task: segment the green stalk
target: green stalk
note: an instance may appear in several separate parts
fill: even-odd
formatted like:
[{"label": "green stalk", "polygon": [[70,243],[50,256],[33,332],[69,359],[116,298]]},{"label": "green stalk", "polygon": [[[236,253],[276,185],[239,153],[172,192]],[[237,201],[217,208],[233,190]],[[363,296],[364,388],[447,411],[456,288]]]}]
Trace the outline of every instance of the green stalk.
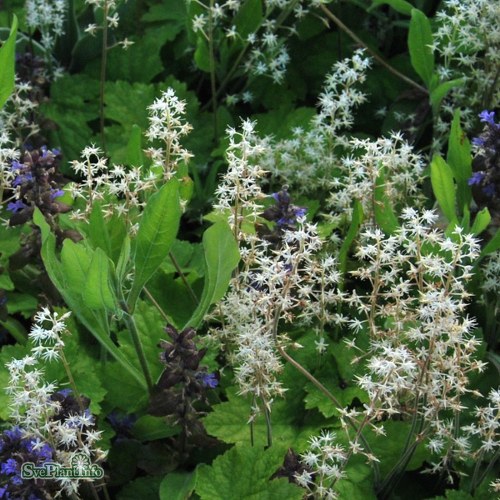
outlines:
[{"label": "green stalk", "polygon": [[104,131],[104,109],[105,87],[106,74],[108,43],[108,29],[107,20],[109,9],[107,0],[105,0],[103,8],[103,37],[101,55],[100,81],[99,96],[99,109],[100,129],[100,133],[103,151],[106,155],[106,145]]},{"label": "green stalk", "polygon": [[120,305],[124,314],[123,317],[131,336],[134,346],[137,355],[147,384],[149,393],[151,394],[153,390],[153,383],[148,364],[145,355],[138,331],[133,317],[130,313],[127,304],[125,300],[121,300]]},{"label": "green stalk", "polygon": [[209,17],[209,38],[208,36],[210,63],[210,80],[211,84],[212,104],[213,119],[214,135],[214,143],[217,143],[218,137],[217,103],[216,75],[215,70],[215,60],[214,37],[214,31],[212,10],[214,5],[214,0],[210,0]]},{"label": "green stalk", "polygon": [[321,3],[320,8],[325,15],[340,29],[346,33],[350,38],[363,47],[371,54],[373,58],[388,70],[399,78],[418,90],[424,94],[428,94],[428,90],[397,70],[381,57],[362,40],[351,30],[336,16],[323,4]]}]

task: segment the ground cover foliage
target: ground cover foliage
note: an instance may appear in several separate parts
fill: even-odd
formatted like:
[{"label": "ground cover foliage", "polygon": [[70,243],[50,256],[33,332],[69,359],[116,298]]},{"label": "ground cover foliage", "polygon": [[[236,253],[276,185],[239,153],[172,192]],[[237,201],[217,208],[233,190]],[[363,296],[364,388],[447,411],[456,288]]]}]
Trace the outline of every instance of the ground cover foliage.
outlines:
[{"label": "ground cover foliage", "polygon": [[[500,5],[487,0],[219,0],[4,0],[0,12],[0,386],[0,498],[191,499],[446,499],[493,498],[498,492],[499,420],[500,158],[499,85]],[[103,470],[103,477],[24,477],[23,463],[41,467],[48,462],[83,470]]]}]

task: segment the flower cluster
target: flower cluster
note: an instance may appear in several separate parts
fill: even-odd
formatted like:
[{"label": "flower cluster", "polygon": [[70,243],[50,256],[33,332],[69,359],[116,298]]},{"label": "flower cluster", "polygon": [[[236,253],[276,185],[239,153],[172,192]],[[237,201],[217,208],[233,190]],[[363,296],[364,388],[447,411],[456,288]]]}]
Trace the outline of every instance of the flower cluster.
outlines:
[{"label": "flower cluster", "polygon": [[244,34],[239,32],[235,23],[235,17],[243,4],[243,0],[227,0],[217,3],[197,2],[198,6],[202,7],[201,12],[194,15],[192,19],[192,30],[202,35],[204,39],[215,38],[216,44],[231,42],[243,46],[247,54],[243,66],[248,75],[262,75],[269,76],[275,83],[282,83],[290,60],[286,44],[287,39],[296,32],[295,25],[311,10],[326,2],[325,0],[265,0],[264,5],[266,13],[262,22],[252,32]]},{"label": "flower cluster", "polygon": [[33,136],[39,133],[40,129],[36,121],[33,117],[38,108],[38,102],[32,98],[33,94],[33,86],[29,83],[16,80],[14,90],[4,106],[0,111],[0,129],[4,135],[5,133],[10,141],[14,141],[15,147],[21,147]]},{"label": "flower cluster", "polygon": [[10,187],[14,194],[7,206],[7,210],[11,212],[10,225],[16,225],[26,222],[31,216],[35,207],[39,208],[44,214],[53,215],[66,211],[70,208],[58,202],[57,198],[63,195],[64,191],[59,188],[61,181],[61,176],[58,171],[58,166],[60,155],[58,150],[48,150],[45,146],[31,151],[26,151],[22,157],[21,161],[13,160],[11,166],[12,176],[10,182]]},{"label": "flower cluster", "polygon": [[335,174],[339,160],[338,146],[347,146],[348,140],[339,132],[350,128],[353,122],[353,110],[366,100],[363,93],[358,90],[357,86],[365,81],[366,72],[370,65],[370,59],[364,56],[363,50],[357,50],[351,57],[335,63],[332,70],[326,77],[325,84],[318,103],[319,111],[312,119],[307,130],[299,127],[294,130],[292,139],[273,142],[264,161],[265,168],[284,180],[298,190],[312,192],[316,189],[327,187]]},{"label": "flower cluster", "polygon": [[403,209],[401,226],[393,236],[386,236],[378,228],[367,228],[363,231],[359,248],[356,255],[362,264],[351,274],[358,279],[369,282],[369,292],[364,296],[355,291],[344,300],[361,315],[356,321],[347,321],[349,327],[356,335],[361,330],[370,336],[370,348],[362,357],[366,359],[367,374],[358,377],[358,385],[367,392],[369,400],[364,413],[372,423],[395,414],[405,417],[416,411],[424,423],[420,436],[428,438],[428,448],[442,456],[436,468],[447,466],[447,453],[459,456],[464,453],[464,442],[453,438],[454,424],[447,418],[448,412],[459,413],[464,409],[463,395],[474,392],[469,386],[468,375],[475,371],[482,371],[485,365],[475,357],[480,341],[474,337],[475,320],[464,315],[467,300],[470,296],[465,286],[472,276],[472,264],[479,254],[479,243],[457,226],[449,237],[434,228],[438,215],[432,211],[417,212],[414,208]]},{"label": "flower cluster", "polygon": [[224,212],[228,212],[228,221],[238,242],[251,238],[253,236],[242,230],[243,219],[251,223],[256,221],[263,209],[260,202],[265,196],[260,187],[258,180],[264,177],[267,172],[260,166],[260,160],[267,149],[255,132],[255,123],[247,120],[242,122],[242,131],[238,132],[232,128],[228,128],[229,144],[226,150],[228,169],[215,191],[216,198],[215,209]]},{"label": "flower cluster", "polygon": [[206,368],[200,367],[200,363],[206,352],[206,348],[199,350],[195,343],[196,331],[191,327],[179,332],[171,325],[167,325],[166,329],[171,341],[163,341],[159,344],[163,351],[160,356],[161,362],[165,365],[165,369],[159,379],[150,401],[150,413],[159,416],[168,416],[172,418],[173,423],[181,425],[185,436],[200,432],[201,428],[197,419],[199,412],[195,406],[198,401],[205,402],[207,389],[215,388],[218,384],[216,373],[207,373]]},{"label": "flower cluster", "polygon": [[82,177],[81,181],[70,186],[72,197],[85,200],[85,208],[72,211],[71,218],[87,220],[96,202],[100,202],[102,210],[105,216],[109,217],[115,213],[125,217],[127,221],[131,223],[133,231],[135,227],[131,220],[131,216],[134,209],[139,209],[145,205],[141,195],[149,190],[155,185],[156,177],[151,171],[144,176],[141,166],[128,169],[120,165],[113,165],[108,168],[108,162],[99,148],[94,146],[88,146],[82,151],[81,159],[72,162],[72,169]]},{"label": "flower cluster", "polygon": [[331,193],[327,203],[334,213],[328,216],[333,220],[339,220],[345,215],[350,216],[352,209],[353,200],[357,200],[361,203],[366,220],[374,217],[375,209],[374,193],[379,180],[383,175],[383,184],[384,198],[391,201],[393,207],[399,207],[410,199],[417,206],[421,204],[418,188],[423,179],[423,161],[420,155],[414,153],[412,146],[405,141],[400,133],[394,132],[389,137],[378,139],[374,141],[367,139],[352,139],[349,143],[350,155],[342,158],[338,167],[336,176],[330,182]]},{"label": "flower cluster", "polygon": [[29,500],[39,500],[50,497],[54,497],[57,491],[57,482],[47,479],[37,479],[30,481],[24,481],[21,475],[22,464],[30,462],[38,466],[53,460],[53,448],[47,443],[38,442],[36,438],[27,436],[25,431],[17,426],[3,432],[0,436],[0,475],[1,479],[0,498],[10,499],[19,498],[25,498]]},{"label": "flower cluster", "polygon": [[45,51],[45,56],[48,61],[52,57],[51,53],[55,46],[58,37],[64,35],[64,27],[66,19],[67,7],[67,2],[64,0],[27,0],[26,5],[26,25],[33,31],[39,30],[41,36],[40,43]]},{"label": "flower cluster", "polygon": [[440,64],[437,69],[442,81],[457,79],[463,79],[464,85],[453,88],[443,102],[441,115],[437,119],[435,127],[437,133],[436,148],[441,144],[449,128],[449,120],[457,108],[461,110],[462,125],[466,131],[472,131],[476,125],[475,114],[485,106],[492,110],[500,105],[500,91],[497,83],[500,58],[500,30],[498,22],[500,7],[497,2],[486,0],[446,0],[436,15],[438,26],[433,34],[434,40],[432,48],[440,57]]},{"label": "flower cluster", "polygon": [[[66,330],[66,321],[70,313],[63,314],[51,313],[49,309],[44,308],[35,315],[35,322],[29,335],[32,346],[31,352],[22,359],[14,359],[6,365],[11,377],[7,391],[11,398],[10,408],[12,422],[21,429],[23,438],[32,443],[32,450],[50,450],[52,461],[69,467],[75,454],[84,454],[92,461],[101,461],[106,454],[96,445],[101,433],[93,429],[95,422],[88,408],[89,400],[80,396],[73,395],[68,388],[57,392],[55,384],[44,381],[44,372],[40,364],[63,358],[64,341],[62,337]],[[72,478],[56,478],[59,489],[70,495],[78,491],[82,479]]]},{"label": "flower cluster", "polygon": [[168,88],[161,97],[155,100],[153,104],[148,107],[149,113],[149,127],[145,134],[150,141],[160,141],[162,144],[162,148],[150,147],[147,152],[156,166],[160,166],[163,170],[166,181],[175,174],[178,165],[180,161],[187,163],[192,156],[187,150],[183,148],[180,142],[181,138],[189,134],[193,127],[184,120],[186,102],[178,98],[172,88]]},{"label": "flower cluster", "polygon": [[490,112],[486,110],[479,114],[482,123],[484,123],[484,128],[481,134],[477,137],[473,139],[473,144],[477,149],[477,153],[474,162],[474,167],[475,171],[473,175],[469,180],[469,185],[473,186],[477,186],[481,188],[482,194],[486,196],[487,204],[494,209],[500,200],[500,124],[495,122],[495,112]]},{"label": "flower cluster", "polygon": [[335,434],[327,431],[323,431],[320,436],[314,436],[310,438],[308,451],[301,455],[301,463],[306,467],[303,471],[295,475],[295,479],[297,483],[305,488],[316,498],[329,500],[338,498],[338,493],[331,487],[335,482],[346,475],[343,471],[343,467],[348,455],[345,449],[340,445],[335,443]]},{"label": "flower cluster", "polygon": [[[240,246],[242,266],[231,282],[229,292],[219,306],[223,327],[212,333],[227,351],[228,360],[235,368],[235,374],[241,393],[253,395],[252,419],[263,407],[269,412],[274,397],[283,395],[285,389],[276,377],[283,368],[277,348],[287,341],[286,335],[278,331],[278,323],[319,323],[318,352],[325,350],[323,325],[334,320],[334,315],[328,312],[328,305],[336,302],[338,298],[334,290],[339,277],[334,259],[327,256],[321,259],[317,255],[322,246],[316,226],[305,221],[305,210],[294,205],[286,188],[271,196],[277,204],[264,210],[260,204],[264,197],[259,182],[265,173],[257,161],[266,148],[253,135],[253,124],[245,121],[239,143],[231,138],[237,134],[230,130],[229,168],[218,188],[219,201],[215,206],[226,214]],[[262,218],[274,224],[270,229],[262,226]],[[252,226],[253,222],[257,227],[257,232]]]}]

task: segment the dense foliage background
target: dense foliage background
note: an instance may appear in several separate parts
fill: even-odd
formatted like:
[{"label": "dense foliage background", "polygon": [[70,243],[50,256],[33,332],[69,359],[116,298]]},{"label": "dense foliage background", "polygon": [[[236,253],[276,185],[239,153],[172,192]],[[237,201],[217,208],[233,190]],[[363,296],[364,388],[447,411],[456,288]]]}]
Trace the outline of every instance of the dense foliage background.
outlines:
[{"label": "dense foliage background", "polygon": [[[500,491],[498,479],[500,235],[498,231],[500,176],[499,4],[485,0],[349,0],[338,2],[314,0],[3,0],[0,15],[0,383],[7,390],[0,393],[0,498],[221,499],[251,498],[448,499],[491,498]],[[71,465],[76,455],[105,470],[99,480],[22,477],[22,463]]]}]

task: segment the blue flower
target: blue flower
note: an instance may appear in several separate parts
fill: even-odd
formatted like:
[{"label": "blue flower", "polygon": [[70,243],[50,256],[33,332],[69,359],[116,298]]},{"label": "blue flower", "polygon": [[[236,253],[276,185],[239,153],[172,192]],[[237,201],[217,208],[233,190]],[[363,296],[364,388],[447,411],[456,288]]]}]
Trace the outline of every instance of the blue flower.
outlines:
[{"label": "blue flower", "polygon": [[481,117],[481,122],[487,123],[491,125],[495,125],[494,116],[495,118],[495,113],[494,111],[490,112],[487,110],[483,110],[479,115],[480,119]]},{"label": "blue flower", "polygon": [[3,474],[16,474],[18,470],[18,466],[17,461],[11,458],[6,460],[7,461],[2,463],[0,469]]},{"label": "blue flower", "polygon": [[51,195],[50,195],[52,200],[53,200],[58,197],[62,196],[66,193],[63,190],[59,189],[57,190],[52,190]]},{"label": "blue flower", "polygon": [[476,172],[469,178],[468,183],[469,186],[475,185],[479,185],[483,180],[485,176],[486,175],[482,172]]},{"label": "blue flower", "polygon": [[12,428],[12,429],[4,431],[4,435],[10,440],[13,441],[17,441],[22,439],[22,432],[20,428],[16,426]]},{"label": "blue flower", "polygon": [[15,213],[16,213],[27,207],[27,205],[21,200],[17,200],[14,202],[12,202],[7,205],[7,210],[12,212]]},{"label": "blue flower", "polygon": [[199,372],[196,376],[201,382],[204,387],[212,388],[212,389],[218,386],[218,380],[215,373],[207,373]]}]

